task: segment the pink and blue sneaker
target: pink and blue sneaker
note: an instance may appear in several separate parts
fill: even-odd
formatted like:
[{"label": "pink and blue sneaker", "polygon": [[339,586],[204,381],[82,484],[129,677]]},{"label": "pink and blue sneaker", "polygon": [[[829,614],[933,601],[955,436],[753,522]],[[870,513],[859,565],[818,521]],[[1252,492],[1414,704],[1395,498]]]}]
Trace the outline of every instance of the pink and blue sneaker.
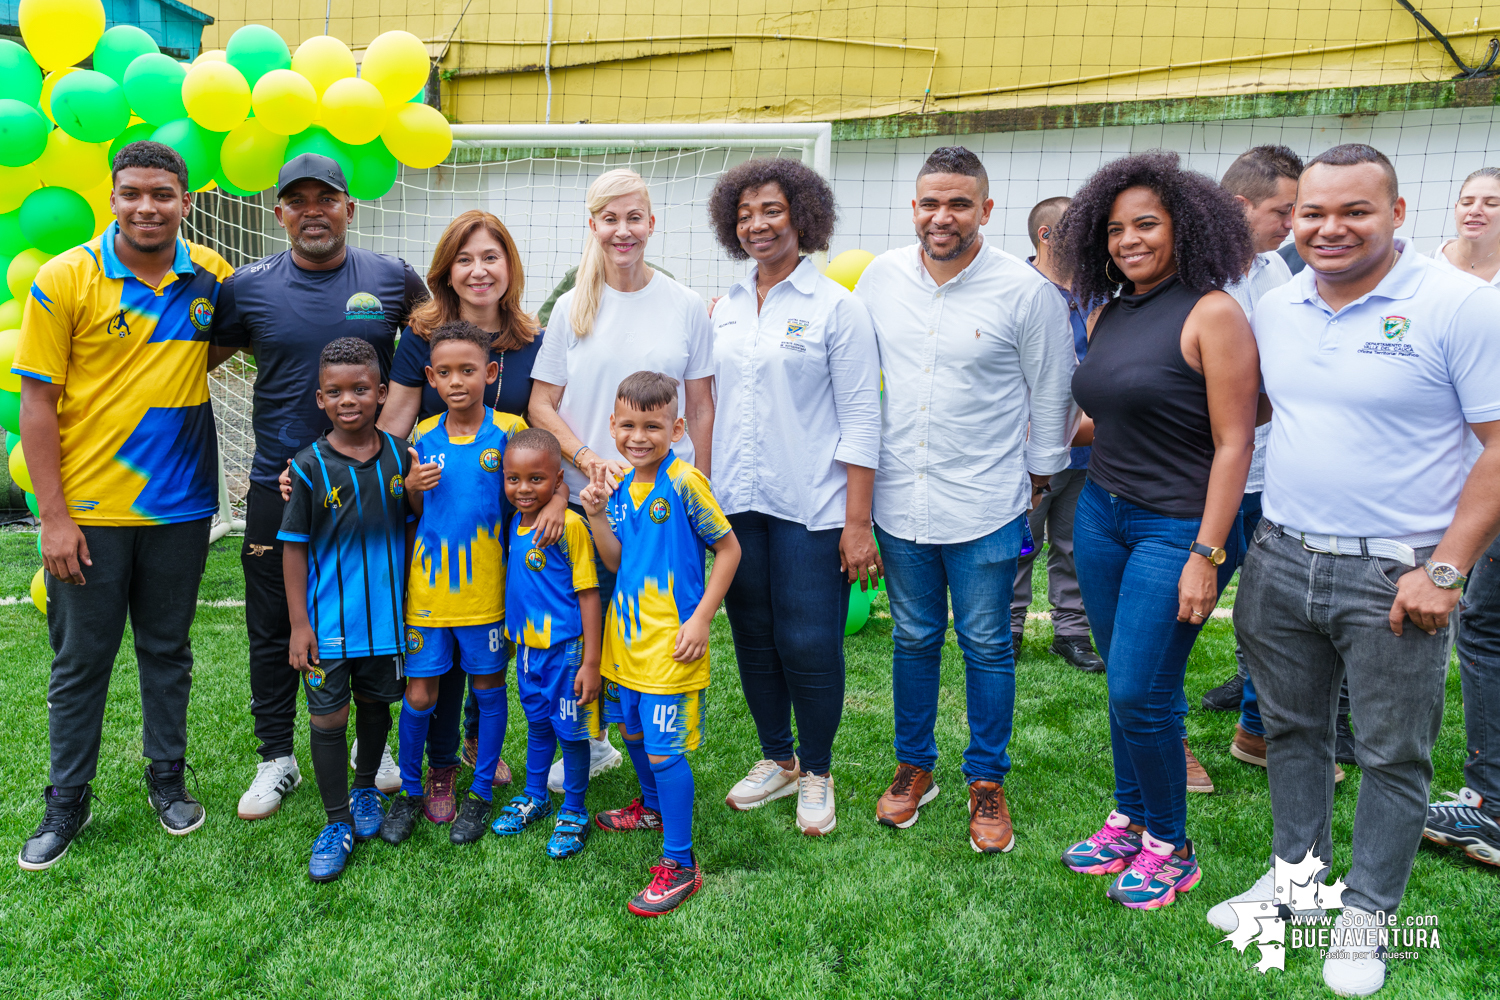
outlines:
[{"label": "pink and blue sneaker", "polygon": [[1102,828],[1084,841],[1077,843],[1064,852],[1061,860],[1073,872],[1084,874],[1113,874],[1123,871],[1142,850],[1141,834],[1128,829],[1131,821],[1122,814],[1113,810]]},{"label": "pink and blue sneaker", "polygon": [[1155,838],[1147,832],[1142,839],[1142,848],[1129,865],[1117,878],[1107,891],[1107,896],[1127,907],[1137,909],[1154,909],[1169,906],[1176,900],[1177,894],[1191,890],[1201,879],[1201,873],[1191,841],[1187,842],[1189,858],[1176,858],[1173,845]]}]

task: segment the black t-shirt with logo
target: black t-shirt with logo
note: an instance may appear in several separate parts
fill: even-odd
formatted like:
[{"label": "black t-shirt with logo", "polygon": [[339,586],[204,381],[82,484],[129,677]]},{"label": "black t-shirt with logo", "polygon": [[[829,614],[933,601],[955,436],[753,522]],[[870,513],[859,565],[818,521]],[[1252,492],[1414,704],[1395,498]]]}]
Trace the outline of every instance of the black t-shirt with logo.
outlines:
[{"label": "black t-shirt with logo", "polygon": [[407,322],[411,309],[429,295],[418,274],[400,258],[350,246],[343,264],[331,270],[313,271],[296,266],[287,250],[238,269],[221,287],[211,333],[212,344],[246,350],[254,355],[257,369],[254,388],[253,423],[256,446],[250,480],[274,489],[287,460],[320,436],[331,424],[316,402],[318,363],[323,347],[339,337],[354,336],[371,342],[379,359],[382,380],[388,379],[396,335]]}]

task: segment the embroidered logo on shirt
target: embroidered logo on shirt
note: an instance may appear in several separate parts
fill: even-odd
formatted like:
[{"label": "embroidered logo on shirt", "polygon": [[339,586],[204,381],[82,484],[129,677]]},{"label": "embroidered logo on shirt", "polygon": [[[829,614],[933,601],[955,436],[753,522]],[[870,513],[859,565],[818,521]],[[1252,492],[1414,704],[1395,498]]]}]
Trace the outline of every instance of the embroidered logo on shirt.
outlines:
[{"label": "embroidered logo on shirt", "polygon": [[211,324],[214,312],[213,304],[206,298],[200,297],[192,302],[189,311],[189,317],[194,327],[199,331],[207,331]]},{"label": "embroidered logo on shirt", "polygon": [[501,455],[498,449],[490,448],[485,450],[480,454],[479,462],[482,468],[488,472],[496,472],[500,466]]},{"label": "embroidered logo on shirt", "polygon": [[346,301],[346,320],[379,320],[384,318],[384,311],[381,302],[375,295],[365,292],[357,292]]},{"label": "embroidered logo on shirt", "polygon": [[1419,356],[1412,347],[1404,342],[1404,338],[1411,325],[1411,319],[1400,316],[1381,316],[1381,332],[1385,340],[1365,343],[1358,353],[1363,354],[1416,358]]},{"label": "embroidered logo on shirt", "polygon": [[340,487],[331,487],[325,497],[324,503],[325,509],[336,509],[341,507],[341,500],[339,495]]},{"label": "embroidered logo on shirt", "polygon": [[410,627],[406,629],[406,648],[407,652],[412,653],[418,652],[423,648],[424,642],[421,632],[415,628]]},{"label": "embroidered logo on shirt", "polygon": [[809,321],[796,319],[789,319],[787,327],[786,337],[801,337],[809,324]]},{"label": "embroidered logo on shirt", "polygon": [[398,474],[391,478],[389,486],[390,495],[394,498],[401,498],[404,494],[405,490],[403,477]]},{"label": "embroidered logo on shirt", "polygon": [[114,319],[111,320],[107,328],[107,332],[122,338],[129,335],[132,332],[126,319],[126,311],[122,308]]},{"label": "embroidered logo on shirt", "polygon": [[648,515],[653,522],[659,524],[663,523],[670,517],[670,506],[668,502],[665,498],[659,497],[651,503],[648,511]]},{"label": "embroidered logo on shirt", "polygon": [[1410,327],[1411,321],[1407,318],[1399,316],[1387,316],[1381,318],[1382,324],[1382,332],[1387,340],[1396,341],[1403,340],[1406,333]]},{"label": "embroidered logo on shirt", "polygon": [[540,572],[545,569],[546,563],[546,557],[544,551],[535,547],[531,547],[528,551],[525,557],[525,563],[531,570]]}]

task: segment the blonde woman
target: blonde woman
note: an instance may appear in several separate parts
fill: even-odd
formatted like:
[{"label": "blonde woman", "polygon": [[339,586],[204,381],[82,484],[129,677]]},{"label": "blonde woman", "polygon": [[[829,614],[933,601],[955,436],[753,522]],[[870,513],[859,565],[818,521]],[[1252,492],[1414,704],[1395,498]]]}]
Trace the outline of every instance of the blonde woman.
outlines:
[{"label": "blonde woman", "polygon": [[[586,195],[589,235],[573,289],[561,295],[551,314],[547,332],[532,369],[533,387],[529,410],[530,423],[554,433],[565,455],[565,479],[575,499],[597,470],[621,475],[631,468],[615,447],[609,424],[617,389],[623,378],[641,369],[663,373],[677,380],[687,436],[672,447],[677,456],[708,475],[713,434],[713,334],[705,302],[696,293],[645,263],[645,252],[656,223],[646,182],[634,171],[619,169],[604,173],[591,184]],[[620,755],[603,736],[592,744],[591,776],[619,762]],[[607,606],[613,592],[615,576],[599,563],[601,606]],[[630,816],[648,824],[657,803],[639,800]],[[637,740],[632,758],[640,775],[649,782],[652,773]]]},{"label": "blonde woman", "polygon": [[1453,210],[1457,237],[1443,242],[1433,256],[1437,261],[1458,272],[1491,284],[1500,283],[1500,167],[1483,167],[1468,175],[1461,188]]}]

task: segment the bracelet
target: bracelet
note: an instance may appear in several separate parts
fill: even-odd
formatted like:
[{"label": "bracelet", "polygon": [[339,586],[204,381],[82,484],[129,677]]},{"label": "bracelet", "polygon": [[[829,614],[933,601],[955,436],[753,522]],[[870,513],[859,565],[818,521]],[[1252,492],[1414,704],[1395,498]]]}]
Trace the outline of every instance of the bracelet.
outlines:
[{"label": "bracelet", "polygon": [[583,445],[577,450],[571,460],[571,462],[577,469],[578,465],[578,458],[584,450],[589,450],[587,445]]}]

